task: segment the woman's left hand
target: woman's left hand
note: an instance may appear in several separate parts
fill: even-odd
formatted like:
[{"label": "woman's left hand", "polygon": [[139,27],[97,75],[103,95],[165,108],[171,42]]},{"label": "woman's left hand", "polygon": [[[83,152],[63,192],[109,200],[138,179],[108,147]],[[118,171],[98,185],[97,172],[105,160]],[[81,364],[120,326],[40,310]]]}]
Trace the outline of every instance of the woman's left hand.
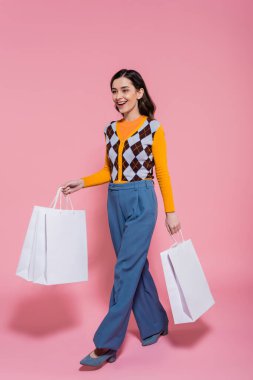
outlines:
[{"label": "woman's left hand", "polygon": [[166,215],[165,224],[168,231],[171,235],[177,233],[181,228],[181,226],[178,218],[175,212],[167,212]]}]

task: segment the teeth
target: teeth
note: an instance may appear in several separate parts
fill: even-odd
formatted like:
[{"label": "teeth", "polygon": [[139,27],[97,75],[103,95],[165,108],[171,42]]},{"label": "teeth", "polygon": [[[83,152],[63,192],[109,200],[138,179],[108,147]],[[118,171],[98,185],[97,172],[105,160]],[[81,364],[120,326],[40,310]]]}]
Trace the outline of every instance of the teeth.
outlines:
[{"label": "teeth", "polygon": [[117,103],[121,105],[127,103],[125,102],[121,103]]}]

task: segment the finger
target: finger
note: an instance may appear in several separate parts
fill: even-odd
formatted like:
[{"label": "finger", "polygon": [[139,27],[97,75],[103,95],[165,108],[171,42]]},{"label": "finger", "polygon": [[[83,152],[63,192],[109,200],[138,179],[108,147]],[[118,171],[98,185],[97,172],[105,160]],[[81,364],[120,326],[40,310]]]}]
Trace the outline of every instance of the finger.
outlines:
[{"label": "finger", "polygon": [[169,229],[171,232],[172,235],[174,233],[174,229],[173,226],[169,226]]},{"label": "finger", "polygon": [[181,228],[179,224],[176,228],[177,230],[177,232],[179,232]]},{"label": "finger", "polygon": [[166,227],[169,233],[171,234],[172,232],[170,226],[169,227],[168,223],[166,223]]}]

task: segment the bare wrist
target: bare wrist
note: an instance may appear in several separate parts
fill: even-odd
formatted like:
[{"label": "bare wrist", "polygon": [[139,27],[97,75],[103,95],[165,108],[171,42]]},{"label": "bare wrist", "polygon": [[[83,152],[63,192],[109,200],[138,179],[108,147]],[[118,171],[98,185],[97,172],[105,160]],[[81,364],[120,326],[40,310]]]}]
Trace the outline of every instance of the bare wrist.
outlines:
[{"label": "bare wrist", "polygon": [[86,187],[85,186],[84,179],[82,178],[80,178],[82,184],[82,188]]}]

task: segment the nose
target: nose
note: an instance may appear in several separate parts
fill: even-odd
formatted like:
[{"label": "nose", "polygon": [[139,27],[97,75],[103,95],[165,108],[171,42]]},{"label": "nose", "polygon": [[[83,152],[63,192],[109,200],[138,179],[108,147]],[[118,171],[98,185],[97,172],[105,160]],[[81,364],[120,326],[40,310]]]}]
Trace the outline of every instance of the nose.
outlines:
[{"label": "nose", "polygon": [[120,101],[124,101],[124,97],[120,94],[119,93],[115,96],[115,100],[116,102]]}]

